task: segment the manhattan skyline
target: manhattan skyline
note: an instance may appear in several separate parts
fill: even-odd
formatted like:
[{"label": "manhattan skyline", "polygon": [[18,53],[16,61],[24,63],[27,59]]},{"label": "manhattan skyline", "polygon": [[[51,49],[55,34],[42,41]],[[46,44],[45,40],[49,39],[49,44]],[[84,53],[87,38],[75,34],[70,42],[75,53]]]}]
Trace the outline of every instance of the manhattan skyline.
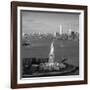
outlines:
[{"label": "manhattan skyline", "polygon": [[74,31],[78,32],[79,30],[79,14],[69,13],[58,13],[52,12],[54,13],[50,12],[41,12],[37,11],[39,12],[33,11],[21,11],[22,21],[22,26],[21,24],[22,28],[22,32],[25,33],[32,33],[34,32],[39,33],[37,32],[46,33],[50,33],[59,32],[60,28],[60,25],[62,25],[63,32],[67,33],[70,28],[73,32]]}]

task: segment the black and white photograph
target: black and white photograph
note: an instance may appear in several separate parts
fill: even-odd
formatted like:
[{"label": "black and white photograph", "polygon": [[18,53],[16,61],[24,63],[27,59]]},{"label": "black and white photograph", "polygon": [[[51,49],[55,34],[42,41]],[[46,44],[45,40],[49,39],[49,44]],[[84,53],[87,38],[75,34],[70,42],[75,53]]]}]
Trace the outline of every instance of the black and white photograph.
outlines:
[{"label": "black and white photograph", "polygon": [[12,2],[11,5],[11,33],[11,57],[12,61],[11,68],[11,87],[14,88],[18,88],[37,87],[52,86],[67,85],[86,84],[87,82],[87,6],[74,5],[60,4],[39,3],[23,2]]},{"label": "black and white photograph", "polygon": [[74,13],[56,12],[39,11],[21,10],[21,33],[21,69],[22,67],[21,76],[23,78],[40,77],[53,76],[62,76],[79,75],[79,13]]}]

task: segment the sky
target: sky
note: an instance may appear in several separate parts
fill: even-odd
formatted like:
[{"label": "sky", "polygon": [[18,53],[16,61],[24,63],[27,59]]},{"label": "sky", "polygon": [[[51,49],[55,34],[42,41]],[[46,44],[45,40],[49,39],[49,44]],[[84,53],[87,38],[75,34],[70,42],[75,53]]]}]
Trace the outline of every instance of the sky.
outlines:
[{"label": "sky", "polygon": [[38,11],[39,12],[35,11],[21,11],[22,21],[22,32],[25,33],[42,32],[40,33],[50,33],[59,32],[60,28],[60,23],[62,26],[63,32],[68,32],[69,28],[70,29],[73,31],[77,31],[78,33],[79,27],[79,14],[71,13],[66,13],[58,12],[60,13],[52,12],[44,12],[46,11],[42,12]]}]

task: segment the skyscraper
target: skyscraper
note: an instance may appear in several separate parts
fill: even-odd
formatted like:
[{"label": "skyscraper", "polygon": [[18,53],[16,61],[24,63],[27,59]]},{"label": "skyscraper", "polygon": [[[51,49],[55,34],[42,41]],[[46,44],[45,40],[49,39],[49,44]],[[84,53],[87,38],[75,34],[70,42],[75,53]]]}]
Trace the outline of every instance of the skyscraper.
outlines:
[{"label": "skyscraper", "polygon": [[62,25],[60,24],[59,28],[60,28],[59,34],[62,35],[63,33]]},{"label": "skyscraper", "polygon": [[70,29],[69,27],[68,34],[71,35],[72,29],[71,31],[71,27]]}]

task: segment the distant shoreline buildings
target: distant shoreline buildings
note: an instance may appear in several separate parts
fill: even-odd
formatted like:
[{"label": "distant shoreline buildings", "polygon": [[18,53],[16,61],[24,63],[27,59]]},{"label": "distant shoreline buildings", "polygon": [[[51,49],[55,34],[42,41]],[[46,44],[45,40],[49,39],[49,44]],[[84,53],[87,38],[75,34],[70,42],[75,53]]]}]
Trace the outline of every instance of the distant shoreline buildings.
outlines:
[{"label": "distant shoreline buildings", "polygon": [[49,33],[43,32],[44,33],[39,32],[27,33],[22,33],[22,40],[25,42],[30,42],[30,39],[51,39],[64,40],[79,40],[79,32],[74,31],[70,28],[66,31],[68,32],[63,31],[63,26],[61,23],[59,26],[59,31],[57,32],[51,33],[53,32]]}]

